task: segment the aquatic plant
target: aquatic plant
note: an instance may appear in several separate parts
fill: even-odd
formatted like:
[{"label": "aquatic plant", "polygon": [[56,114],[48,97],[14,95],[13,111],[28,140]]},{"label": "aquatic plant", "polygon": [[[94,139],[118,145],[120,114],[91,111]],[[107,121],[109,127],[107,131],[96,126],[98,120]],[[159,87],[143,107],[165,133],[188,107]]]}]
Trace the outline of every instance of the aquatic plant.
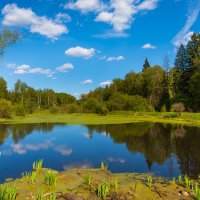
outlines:
[{"label": "aquatic plant", "polygon": [[91,176],[88,172],[84,177],[84,179],[83,183],[88,186],[91,186]]},{"label": "aquatic plant", "polygon": [[151,188],[152,186],[153,181],[152,176],[148,176],[148,187]]},{"label": "aquatic plant", "polygon": [[38,171],[36,170],[41,170],[43,165],[43,160],[38,160],[40,161],[35,161],[32,166],[34,171],[35,170]]},{"label": "aquatic plant", "polygon": [[36,179],[36,172],[34,171],[32,172],[28,172],[22,173],[22,177],[25,177],[29,182],[34,183],[35,183]]},{"label": "aquatic plant", "polygon": [[194,192],[195,198],[196,200],[200,200],[200,189],[198,183],[196,183]]},{"label": "aquatic plant", "polygon": [[101,199],[106,199],[106,198],[110,191],[110,184],[109,184],[106,182],[98,184],[97,193],[98,197],[103,198]]},{"label": "aquatic plant", "polygon": [[190,180],[188,176],[186,174],[184,177],[184,183],[186,188],[190,188],[191,181]]},{"label": "aquatic plant", "polygon": [[44,181],[46,185],[52,186],[56,184],[56,173],[52,171],[48,171],[45,175]]},{"label": "aquatic plant", "polygon": [[101,162],[101,169],[103,170],[107,170],[108,166],[109,165],[105,166],[104,162]]},{"label": "aquatic plant", "polygon": [[114,183],[114,188],[117,189],[118,189],[118,178],[115,178]]},{"label": "aquatic plant", "polygon": [[182,175],[179,175],[178,178],[178,180],[181,184],[182,182]]},{"label": "aquatic plant", "polygon": [[16,185],[11,185],[13,186],[5,184],[1,186],[0,187],[0,200],[15,200],[17,196],[17,194]]}]

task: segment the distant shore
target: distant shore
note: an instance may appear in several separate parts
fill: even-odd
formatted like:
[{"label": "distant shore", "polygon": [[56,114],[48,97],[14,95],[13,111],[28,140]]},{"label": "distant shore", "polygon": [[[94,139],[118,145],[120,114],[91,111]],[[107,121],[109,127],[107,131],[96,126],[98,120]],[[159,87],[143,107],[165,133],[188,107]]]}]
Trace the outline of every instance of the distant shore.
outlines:
[{"label": "distant shore", "polygon": [[86,125],[109,124],[120,124],[140,122],[146,122],[163,123],[178,124],[196,126],[200,126],[200,113],[183,113],[180,115],[176,113],[169,112],[164,113],[154,112],[115,112],[107,114],[108,115],[88,114],[79,113],[73,114],[52,114],[46,111],[40,112],[28,115],[25,117],[15,117],[11,119],[0,119],[0,123],[5,124],[11,124],[34,123],[61,123],[73,125]]}]

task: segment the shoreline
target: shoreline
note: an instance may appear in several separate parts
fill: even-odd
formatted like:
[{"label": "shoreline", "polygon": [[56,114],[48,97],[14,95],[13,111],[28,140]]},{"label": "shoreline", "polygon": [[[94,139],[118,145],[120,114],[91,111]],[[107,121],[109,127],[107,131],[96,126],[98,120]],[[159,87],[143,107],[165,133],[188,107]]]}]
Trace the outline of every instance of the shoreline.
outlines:
[{"label": "shoreline", "polygon": [[141,113],[127,112],[109,113],[108,115],[88,114],[52,114],[45,112],[43,113],[37,113],[28,115],[25,117],[15,117],[12,119],[0,119],[0,124],[20,124],[43,123],[59,123],[71,125],[87,125],[110,124],[123,124],[128,123],[147,122],[158,123],[173,124],[177,124],[191,126],[196,126],[200,127],[200,114],[198,113],[182,113],[181,117],[180,117],[175,113]]},{"label": "shoreline", "polygon": [[[97,200],[101,199],[112,200],[130,200],[134,199],[139,200],[159,199],[163,200],[180,199],[189,200],[195,198],[195,194],[191,187],[186,184],[184,177],[181,181],[179,180],[171,180],[159,177],[155,177],[148,174],[120,173],[115,174],[110,172],[105,169],[72,169],[67,171],[59,172],[49,169],[42,168],[42,169],[34,171],[35,175],[34,181],[30,175],[26,176],[25,174],[22,178],[11,181],[6,183],[10,188],[14,187],[17,195],[17,200],[32,199],[37,199],[38,193],[41,193],[41,196],[46,197],[50,195],[54,195],[57,197],[54,199],[87,200]],[[55,180],[54,184],[47,184],[46,175],[51,173],[55,174]],[[101,196],[100,190],[101,186],[107,188],[107,192],[105,197]],[[197,181],[190,180],[190,184],[195,185]]]}]

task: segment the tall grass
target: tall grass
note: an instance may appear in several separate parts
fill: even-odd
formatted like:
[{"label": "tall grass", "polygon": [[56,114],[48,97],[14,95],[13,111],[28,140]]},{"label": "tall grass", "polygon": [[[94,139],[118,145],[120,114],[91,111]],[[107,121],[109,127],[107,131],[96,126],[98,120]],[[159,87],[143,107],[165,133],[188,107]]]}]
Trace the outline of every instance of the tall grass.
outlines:
[{"label": "tall grass", "polygon": [[35,161],[32,166],[34,171],[35,170],[38,171],[36,170],[41,170],[43,165],[43,160],[38,160],[40,161]]},{"label": "tall grass", "polygon": [[152,186],[153,181],[152,176],[148,176],[147,180],[148,182],[148,187],[151,188]]},{"label": "tall grass", "polygon": [[17,196],[17,192],[16,187],[15,185],[10,186],[12,185],[3,184],[5,185],[0,186],[0,200],[16,200]]},{"label": "tall grass", "polygon": [[107,199],[106,198],[110,191],[110,184],[109,184],[106,182],[102,183],[101,182],[98,186],[97,191],[98,198],[99,197],[103,199]]},{"label": "tall grass", "polygon": [[56,183],[56,173],[51,171],[48,171],[45,175],[44,181],[46,185],[50,186],[54,186]]},{"label": "tall grass", "polygon": [[28,172],[22,173],[22,177],[26,178],[30,183],[35,183],[36,179],[36,172],[34,171],[32,172]]},{"label": "tall grass", "polygon": [[92,179],[90,174],[88,173],[84,176],[84,180],[83,183],[88,186],[92,186],[91,185],[92,180],[90,179]]}]

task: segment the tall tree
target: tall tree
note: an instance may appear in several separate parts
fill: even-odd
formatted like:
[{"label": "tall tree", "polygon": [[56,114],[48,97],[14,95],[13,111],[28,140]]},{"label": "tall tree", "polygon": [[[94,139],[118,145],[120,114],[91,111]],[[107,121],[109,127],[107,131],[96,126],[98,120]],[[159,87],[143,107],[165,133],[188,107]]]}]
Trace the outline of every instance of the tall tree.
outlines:
[{"label": "tall tree", "polygon": [[145,62],[143,66],[143,70],[141,71],[144,71],[149,68],[151,67],[147,58],[146,57]]},{"label": "tall tree", "polygon": [[6,98],[8,93],[7,87],[7,83],[1,76],[0,79],[0,98]]}]

